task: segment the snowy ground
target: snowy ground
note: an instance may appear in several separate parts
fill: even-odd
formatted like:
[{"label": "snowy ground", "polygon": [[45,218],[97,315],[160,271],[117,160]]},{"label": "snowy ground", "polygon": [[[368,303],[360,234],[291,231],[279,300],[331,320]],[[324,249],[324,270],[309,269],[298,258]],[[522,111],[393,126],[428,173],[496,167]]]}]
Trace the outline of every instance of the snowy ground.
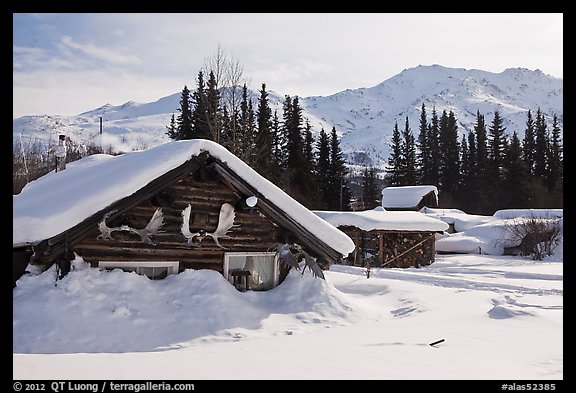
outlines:
[{"label": "snowy ground", "polygon": [[[76,269],[55,287],[53,271],[22,277],[13,293],[13,379],[185,379],[453,379],[563,380],[563,262],[561,257],[538,262],[518,257],[471,254],[437,255],[436,262],[426,268],[396,269],[373,269],[368,280],[363,268],[335,265],[326,274],[326,281],[293,271],[283,284],[268,292],[237,292],[217,273],[210,271],[189,271],[157,281],[122,271],[102,272],[76,261]],[[434,346],[428,344],[441,339],[446,340]]]}]

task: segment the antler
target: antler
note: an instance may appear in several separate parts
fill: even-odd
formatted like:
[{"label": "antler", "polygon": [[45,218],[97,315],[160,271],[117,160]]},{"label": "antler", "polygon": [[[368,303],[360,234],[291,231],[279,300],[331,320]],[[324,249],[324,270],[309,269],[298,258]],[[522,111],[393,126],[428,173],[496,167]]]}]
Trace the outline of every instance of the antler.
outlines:
[{"label": "antler", "polygon": [[181,232],[187,240],[188,246],[199,246],[193,243],[193,238],[199,236],[201,241],[204,237],[204,233],[197,232],[195,233],[191,233],[189,228],[189,224],[191,209],[191,205],[189,204],[181,213],[183,220],[181,228]]},{"label": "antler", "polygon": [[153,215],[151,219],[147,225],[142,229],[137,229],[125,226],[121,227],[123,229],[128,230],[139,235],[142,241],[148,244],[155,245],[152,241],[149,236],[158,234],[160,228],[164,225],[162,209],[158,208]]},{"label": "antler", "polygon": [[[321,268],[314,258],[304,250],[303,250],[301,246],[297,244],[289,245],[284,243],[277,246],[277,251],[280,261],[290,267],[300,270],[299,262],[303,257],[305,262],[305,266],[302,272],[303,275],[307,267],[315,277],[326,279]],[[292,247],[295,251],[293,252]]]},{"label": "antler", "polygon": [[103,217],[102,222],[101,220],[98,224],[98,228],[101,234],[97,236],[97,239],[109,240],[113,240],[111,236],[112,232],[117,231],[123,230],[123,227],[113,227],[111,228],[107,226],[106,221],[111,215],[117,212],[117,209],[116,209],[106,213]]},{"label": "antler", "polygon": [[227,233],[234,227],[240,226],[238,225],[234,225],[235,213],[234,206],[228,203],[223,203],[220,209],[218,226],[215,231],[211,233],[206,233],[206,236],[211,236],[218,247],[225,249],[218,241],[219,238],[230,238]]}]

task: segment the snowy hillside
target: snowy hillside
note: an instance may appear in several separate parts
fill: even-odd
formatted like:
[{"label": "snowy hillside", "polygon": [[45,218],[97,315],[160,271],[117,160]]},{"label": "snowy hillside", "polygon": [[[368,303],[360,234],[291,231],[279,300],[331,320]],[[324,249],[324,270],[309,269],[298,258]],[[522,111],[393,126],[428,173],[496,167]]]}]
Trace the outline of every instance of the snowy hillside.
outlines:
[{"label": "snowy hillside", "polygon": [[[389,152],[388,144],[395,121],[403,128],[405,116],[408,116],[413,133],[417,135],[421,104],[425,103],[429,117],[434,105],[439,116],[444,109],[453,111],[459,121],[459,132],[472,129],[477,111],[484,115],[489,126],[494,112],[497,108],[503,116],[508,133],[516,130],[521,138],[525,125],[527,111],[541,108],[549,122],[553,113],[557,114],[561,127],[563,127],[563,80],[551,77],[538,70],[534,71],[522,68],[513,68],[497,73],[433,65],[410,68],[375,86],[368,88],[348,89],[330,96],[300,97],[304,117],[309,119],[316,133],[323,127],[328,133],[334,125],[342,137],[341,146],[345,153],[366,152],[375,162],[387,159]],[[13,140],[18,141],[20,137],[24,143],[39,141],[56,144],[58,134],[63,133],[78,142],[111,145],[118,151],[141,150],[168,141],[166,130],[172,114],[178,115],[180,91],[151,103],[136,103],[131,101],[117,106],[108,104],[76,116],[60,116],[56,115],[26,116],[13,120]],[[282,104],[285,94],[269,91],[270,106],[282,119]],[[260,86],[253,86],[252,96],[255,102]],[[100,116],[103,121],[103,134],[101,142],[99,136]]]}]

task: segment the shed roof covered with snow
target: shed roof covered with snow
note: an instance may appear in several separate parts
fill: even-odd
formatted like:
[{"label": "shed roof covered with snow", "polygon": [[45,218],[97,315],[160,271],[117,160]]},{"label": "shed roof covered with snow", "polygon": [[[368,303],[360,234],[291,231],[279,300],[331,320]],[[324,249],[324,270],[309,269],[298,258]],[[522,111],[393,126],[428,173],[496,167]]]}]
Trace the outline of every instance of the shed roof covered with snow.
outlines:
[{"label": "shed roof covered with snow", "polygon": [[407,186],[387,187],[382,190],[382,206],[388,210],[420,210],[423,206],[434,207],[438,206],[438,190],[436,186],[432,185],[419,185],[417,186]]},{"label": "shed roof covered with snow", "polygon": [[400,231],[443,231],[448,229],[449,225],[444,222],[419,212],[407,211],[387,211],[380,206],[372,210],[344,212],[342,211],[314,211],[314,213],[336,227],[343,226],[353,226],[365,231],[379,230]]}]

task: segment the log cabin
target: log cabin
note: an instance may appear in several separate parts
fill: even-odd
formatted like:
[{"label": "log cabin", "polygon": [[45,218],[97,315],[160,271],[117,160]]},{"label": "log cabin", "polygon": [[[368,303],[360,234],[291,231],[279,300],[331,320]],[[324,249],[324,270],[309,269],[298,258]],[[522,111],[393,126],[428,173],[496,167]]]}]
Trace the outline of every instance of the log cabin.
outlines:
[{"label": "log cabin", "polygon": [[448,229],[448,224],[419,212],[405,211],[387,211],[380,206],[372,210],[347,212],[313,211],[317,215],[347,234],[355,242],[355,250],[347,258],[349,263],[358,266],[365,266],[397,268],[418,267],[429,265],[434,262],[436,233],[440,233]]},{"label": "log cabin", "polygon": [[56,264],[61,278],[70,270],[72,260],[78,256],[95,268],[108,269],[120,268],[156,279],[188,269],[210,269],[218,271],[238,289],[267,290],[281,283],[289,268],[278,261],[278,247],[282,245],[294,246],[310,255],[324,269],[339,261],[355,248],[349,237],[312,213],[219,144],[200,139],[169,142],[144,151],[126,153],[115,156],[100,154],[88,156],[69,164],[64,170],[54,171],[26,185],[20,194],[13,196],[13,286],[29,265],[39,265],[44,269]]}]

